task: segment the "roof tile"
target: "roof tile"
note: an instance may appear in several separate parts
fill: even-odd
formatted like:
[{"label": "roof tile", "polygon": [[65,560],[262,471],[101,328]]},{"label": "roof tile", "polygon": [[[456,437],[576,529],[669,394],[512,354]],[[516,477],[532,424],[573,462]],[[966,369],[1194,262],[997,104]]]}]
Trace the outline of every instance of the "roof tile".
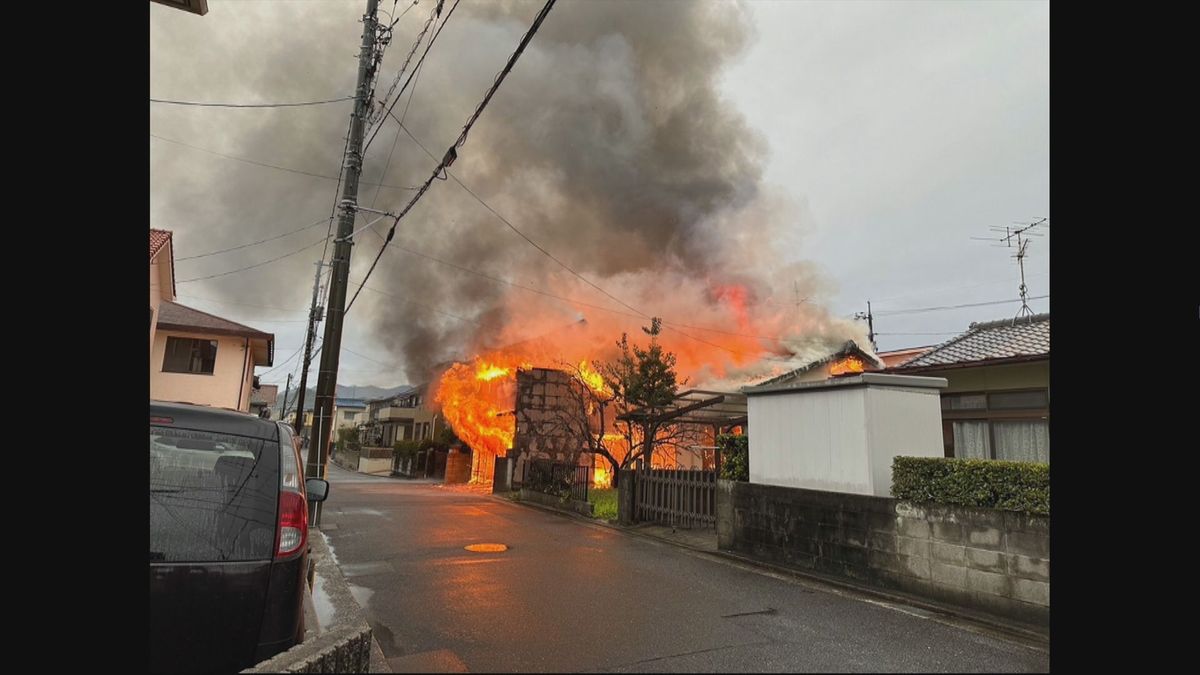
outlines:
[{"label": "roof tile", "polygon": [[969,330],[897,368],[909,368],[955,364],[1023,356],[1049,355],[1050,349],[1050,328],[1049,313],[1027,317],[972,324]]}]

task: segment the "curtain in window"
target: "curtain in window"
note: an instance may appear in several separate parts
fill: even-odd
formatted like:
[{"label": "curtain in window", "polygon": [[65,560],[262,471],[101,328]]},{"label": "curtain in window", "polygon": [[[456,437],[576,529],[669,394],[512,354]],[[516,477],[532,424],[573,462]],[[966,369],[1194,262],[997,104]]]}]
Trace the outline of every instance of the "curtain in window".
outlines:
[{"label": "curtain in window", "polygon": [[987,421],[954,421],[953,425],[954,443],[954,454],[956,458],[991,459],[988,425]]},{"label": "curtain in window", "polygon": [[1049,435],[1047,422],[1043,420],[1000,421],[993,422],[996,445],[996,458],[1001,460],[1039,462],[1049,462]]}]

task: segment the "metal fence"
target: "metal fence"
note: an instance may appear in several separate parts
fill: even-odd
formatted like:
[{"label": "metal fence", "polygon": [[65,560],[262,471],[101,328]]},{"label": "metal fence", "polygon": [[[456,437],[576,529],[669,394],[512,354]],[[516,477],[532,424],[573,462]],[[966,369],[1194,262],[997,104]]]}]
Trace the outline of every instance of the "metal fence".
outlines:
[{"label": "metal fence", "polygon": [[639,521],[650,521],[685,527],[715,527],[716,521],[716,471],[654,469],[639,471],[636,477],[635,510]]},{"label": "metal fence", "polygon": [[569,464],[543,459],[534,459],[521,461],[514,482],[514,486],[563,497],[568,496],[575,501],[587,501],[589,488],[592,482],[593,471],[592,467]]}]

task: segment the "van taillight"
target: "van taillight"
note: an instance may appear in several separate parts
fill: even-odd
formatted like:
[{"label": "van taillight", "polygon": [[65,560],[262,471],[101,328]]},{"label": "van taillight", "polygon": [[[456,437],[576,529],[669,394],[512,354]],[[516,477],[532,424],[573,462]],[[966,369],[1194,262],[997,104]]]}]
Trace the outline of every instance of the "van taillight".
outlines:
[{"label": "van taillight", "polygon": [[302,549],[306,545],[308,525],[308,511],[306,501],[303,493],[286,490],[280,490],[279,523],[277,535],[277,558],[291,555]]}]

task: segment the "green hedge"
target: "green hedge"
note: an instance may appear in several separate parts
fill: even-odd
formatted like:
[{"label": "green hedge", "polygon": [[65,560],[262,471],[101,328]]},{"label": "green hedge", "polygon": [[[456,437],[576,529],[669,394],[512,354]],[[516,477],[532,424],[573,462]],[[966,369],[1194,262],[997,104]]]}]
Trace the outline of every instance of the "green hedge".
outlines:
[{"label": "green hedge", "polygon": [[916,457],[898,457],[893,460],[892,494],[895,498],[917,502],[930,502],[975,507],[983,507],[1050,515],[1050,481],[1049,464],[992,460]]},{"label": "green hedge", "polygon": [[744,435],[723,434],[717,436],[717,445],[720,450],[721,460],[720,475],[721,479],[744,481],[748,481],[748,436]]},{"label": "green hedge", "polygon": [[399,457],[404,457],[414,455],[418,452],[433,448],[437,448],[437,442],[432,439],[419,440],[403,440],[395,442],[393,448],[393,455]]}]

